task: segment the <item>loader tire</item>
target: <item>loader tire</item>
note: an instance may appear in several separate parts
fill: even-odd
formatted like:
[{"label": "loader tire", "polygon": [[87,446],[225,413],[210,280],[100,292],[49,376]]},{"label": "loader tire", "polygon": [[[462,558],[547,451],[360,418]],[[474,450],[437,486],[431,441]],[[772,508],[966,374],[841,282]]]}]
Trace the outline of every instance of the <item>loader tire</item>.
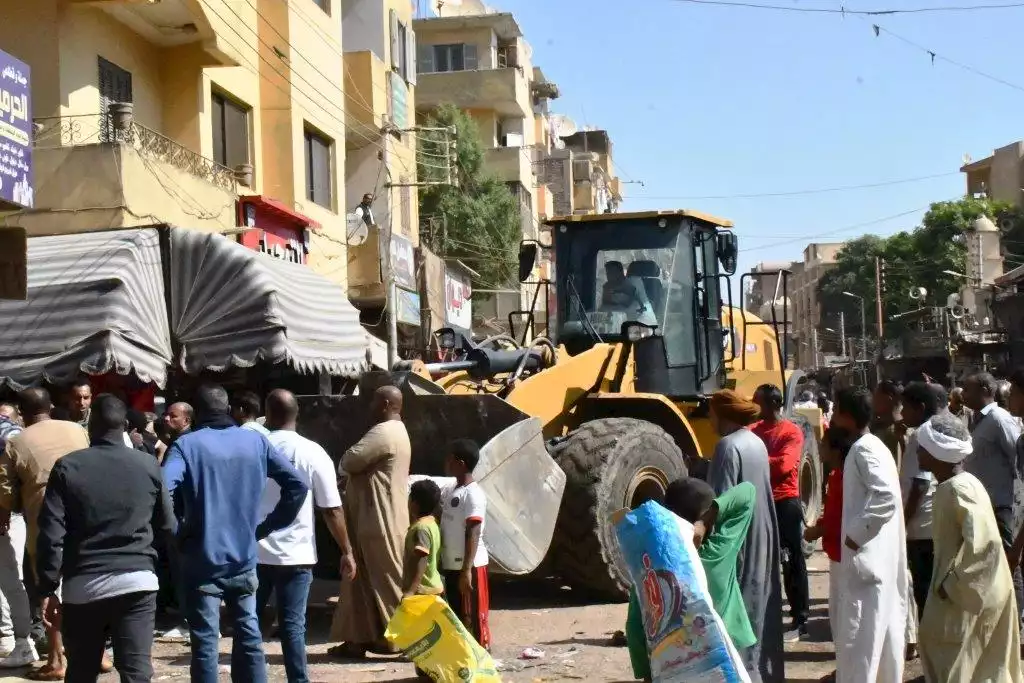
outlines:
[{"label": "loader tire", "polygon": [[628,573],[609,517],[623,507],[635,507],[651,499],[662,501],[668,483],[687,474],[682,452],[667,432],[653,423],[633,418],[604,418],[585,423],[567,438],[553,454],[566,475],[566,483],[550,554],[553,569],[574,589],[593,599],[621,602],[628,599]]},{"label": "loader tire", "polygon": [[[818,443],[814,430],[806,416],[799,414],[794,414],[790,419],[803,431],[804,439],[798,474],[798,483],[805,527],[810,526],[817,522],[822,512],[822,507],[824,484],[824,474],[820,456]],[[803,550],[805,557],[810,557],[816,549],[817,542],[811,543],[803,541]]]}]

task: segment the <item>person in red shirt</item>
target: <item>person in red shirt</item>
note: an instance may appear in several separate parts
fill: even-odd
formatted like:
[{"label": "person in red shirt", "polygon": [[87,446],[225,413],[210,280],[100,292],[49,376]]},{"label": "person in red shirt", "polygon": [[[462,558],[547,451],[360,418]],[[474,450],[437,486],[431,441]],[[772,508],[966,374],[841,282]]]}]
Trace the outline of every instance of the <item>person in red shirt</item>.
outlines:
[{"label": "person in red shirt", "polygon": [[761,411],[761,420],[750,428],[764,443],[768,451],[771,481],[782,552],[783,580],[793,619],[792,627],[785,635],[785,640],[790,642],[807,637],[807,622],[809,615],[809,594],[807,569],[802,543],[804,528],[803,510],[799,494],[798,475],[804,439],[803,432],[795,423],[782,417],[784,401],[782,392],[776,385],[766,384],[758,387],[754,398]]},{"label": "person in red shirt", "polygon": [[[841,559],[842,545],[843,468],[846,455],[849,451],[854,440],[849,432],[839,427],[832,427],[824,434],[822,456],[825,467],[830,468],[826,488],[823,513],[815,525],[807,528],[804,533],[804,538],[808,543],[821,539],[823,548],[830,561],[830,578],[839,576],[838,564]],[[840,589],[839,581],[830,580],[829,601],[829,614],[832,633],[836,633],[837,596]],[[835,673],[823,679],[823,681],[835,681]]]}]

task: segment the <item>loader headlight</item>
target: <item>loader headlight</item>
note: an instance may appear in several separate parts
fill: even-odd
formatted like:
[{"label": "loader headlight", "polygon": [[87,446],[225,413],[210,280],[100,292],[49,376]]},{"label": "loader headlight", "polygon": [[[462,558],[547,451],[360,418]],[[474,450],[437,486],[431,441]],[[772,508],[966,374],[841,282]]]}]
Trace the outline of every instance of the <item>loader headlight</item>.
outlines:
[{"label": "loader headlight", "polygon": [[628,322],[623,325],[623,335],[631,342],[636,342],[653,336],[655,331],[655,327],[636,322]]}]

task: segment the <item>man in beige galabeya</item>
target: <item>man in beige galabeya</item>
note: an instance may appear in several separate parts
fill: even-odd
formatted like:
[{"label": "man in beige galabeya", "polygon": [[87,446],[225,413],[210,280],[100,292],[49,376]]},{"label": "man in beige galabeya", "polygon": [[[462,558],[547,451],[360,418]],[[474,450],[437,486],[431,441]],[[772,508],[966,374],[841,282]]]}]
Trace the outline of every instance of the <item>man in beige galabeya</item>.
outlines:
[{"label": "man in beige galabeya", "polygon": [[390,653],[394,649],[383,639],[385,628],[401,601],[401,586],[404,537],[409,526],[408,505],[408,485],[411,449],[408,433],[401,419],[402,393],[395,386],[383,386],[373,394],[370,410],[374,425],[341,459],[339,473],[347,478],[344,502],[345,515],[352,542],[356,568],[355,577],[342,579],[340,598],[331,627],[331,640],[342,643],[331,649],[330,654],[339,658],[362,658],[367,652]]}]

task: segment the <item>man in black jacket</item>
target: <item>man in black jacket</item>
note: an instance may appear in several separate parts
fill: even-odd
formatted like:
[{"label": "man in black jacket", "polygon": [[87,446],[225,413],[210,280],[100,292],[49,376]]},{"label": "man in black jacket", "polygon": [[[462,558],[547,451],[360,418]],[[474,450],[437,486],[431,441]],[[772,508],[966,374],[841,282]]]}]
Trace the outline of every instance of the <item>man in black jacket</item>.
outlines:
[{"label": "man in black jacket", "polygon": [[151,657],[157,590],[155,535],[172,535],[174,515],[157,460],[123,445],[126,405],[114,396],[102,395],[93,402],[89,423],[91,447],[68,454],[52,467],[40,516],[37,561],[40,594],[44,596],[44,620],[61,628],[68,662],[65,680],[69,683],[94,682],[100,671],[107,632],[112,636],[115,665],[123,682],[149,682],[153,674]]}]

